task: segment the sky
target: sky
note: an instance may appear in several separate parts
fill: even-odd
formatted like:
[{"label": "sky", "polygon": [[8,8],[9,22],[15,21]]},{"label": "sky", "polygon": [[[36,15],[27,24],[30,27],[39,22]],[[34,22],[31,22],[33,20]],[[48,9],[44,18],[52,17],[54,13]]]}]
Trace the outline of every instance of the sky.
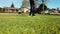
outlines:
[{"label": "sky", "polygon": [[[14,4],[14,6],[18,8],[20,8],[22,4],[22,1],[24,0],[0,0],[0,7],[6,7],[4,6],[10,7],[13,2]],[[47,7],[50,8],[56,8],[56,10],[58,6],[60,9],[60,0],[48,0],[46,3]]]},{"label": "sky", "polygon": [[15,7],[20,8],[22,4],[22,0],[0,0],[0,7],[6,7],[4,6],[10,7],[12,3],[13,3]]}]

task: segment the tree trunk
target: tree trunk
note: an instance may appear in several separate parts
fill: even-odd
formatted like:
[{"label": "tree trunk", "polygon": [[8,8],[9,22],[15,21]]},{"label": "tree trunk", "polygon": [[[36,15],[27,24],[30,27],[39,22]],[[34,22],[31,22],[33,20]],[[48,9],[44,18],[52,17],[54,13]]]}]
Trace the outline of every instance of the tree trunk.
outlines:
[{"label": "tree trunk", "polygon": [[45,12],[44,11],[44,3],[43,6],[43,16]]},{"label": "tree trunk", "polygon": [[43,6],[43,14],[42,12],[43,16],[45,12],[44,11],[44,0],[42,0]]}]

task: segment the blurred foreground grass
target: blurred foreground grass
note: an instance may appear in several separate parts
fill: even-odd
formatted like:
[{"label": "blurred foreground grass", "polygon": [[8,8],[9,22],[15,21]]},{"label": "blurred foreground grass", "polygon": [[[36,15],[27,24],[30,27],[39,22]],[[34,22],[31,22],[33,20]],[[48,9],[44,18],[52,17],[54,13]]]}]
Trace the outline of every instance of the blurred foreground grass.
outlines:
[{"label": "blurred foreground grass", "polygon": [[39,15],[37,14],[36,16],[32,17],[33,16],[29,17],[27,16],[29,15],[23,14],[0,14],[0,34],[60,34],[60,16],[54,15]]}]

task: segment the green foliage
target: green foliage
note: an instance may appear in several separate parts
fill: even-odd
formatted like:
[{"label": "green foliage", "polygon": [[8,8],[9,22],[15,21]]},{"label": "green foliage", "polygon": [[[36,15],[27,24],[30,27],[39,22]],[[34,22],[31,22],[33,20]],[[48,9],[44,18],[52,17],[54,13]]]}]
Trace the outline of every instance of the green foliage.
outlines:
[{"label": "green foliage", "polygon": [[0,7],[0,13],[4,12],[3,11],[2,9],[4,9]]},{"label": "green foliage", "polygon": [[[39,11],[43,11],[43,4],[40,4],[39,8],[38,9]],[[47,7],[44,3],[44,11],[47,10]]]},{"label": "green foliage", "polygon": [[2,10],[1,6],[0,8],[0,12]]},{"label": "green foliage", "polygon": [[32,17],[28,17],[28,15],[24,14],[0,14],[0,34],[60,34],[60,16],[55,16],[57,15],[53,16],[55,15],[43,15],[45,16],[41,15],[37,15],[33,17],[31,16]]}]

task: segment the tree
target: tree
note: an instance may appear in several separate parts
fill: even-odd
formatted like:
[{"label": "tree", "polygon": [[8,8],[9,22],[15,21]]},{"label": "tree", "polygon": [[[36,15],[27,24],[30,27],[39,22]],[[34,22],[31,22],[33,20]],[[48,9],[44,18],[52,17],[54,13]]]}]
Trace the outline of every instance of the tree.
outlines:
[{"label": "tree", "polygon": [[0,12],[2,12],[2,8],[0,6]]},{"label": "tree", "polygon": [[30,5],[30,4],[29,0],[23,0],[21,8],[22,7],[26,7],[27,9]]},{"label": "tree", "polygon": [[[45,4],[40,4],[39,8],[38,9],[39,11],[43,11],[47,10],[47,6]],[[43,6],[44,5],[44,8]],[[44,15],[44,12],[43,13]]]},{"label": "tree", "polygon": [[42,7],[43,11],[43,15],[46,7],[45,4],[45,2],[46,0],[42,0],[43,9]]},{"label": "tree", "polygon": [[0,8],[0,12],[2,10],[1,6]]},{"label": "tree", "polygon": [[[38,0],[37,4],[39,5],[39,9],[42,4],[42,9],[41,8],[40,11],[42,10],[42,15],[43,14],[44,14],[45,9],[47,6],[46,5],[46,4],[48,0]],[[45,6],[46,6],[46,7],[45,7]]]}]

